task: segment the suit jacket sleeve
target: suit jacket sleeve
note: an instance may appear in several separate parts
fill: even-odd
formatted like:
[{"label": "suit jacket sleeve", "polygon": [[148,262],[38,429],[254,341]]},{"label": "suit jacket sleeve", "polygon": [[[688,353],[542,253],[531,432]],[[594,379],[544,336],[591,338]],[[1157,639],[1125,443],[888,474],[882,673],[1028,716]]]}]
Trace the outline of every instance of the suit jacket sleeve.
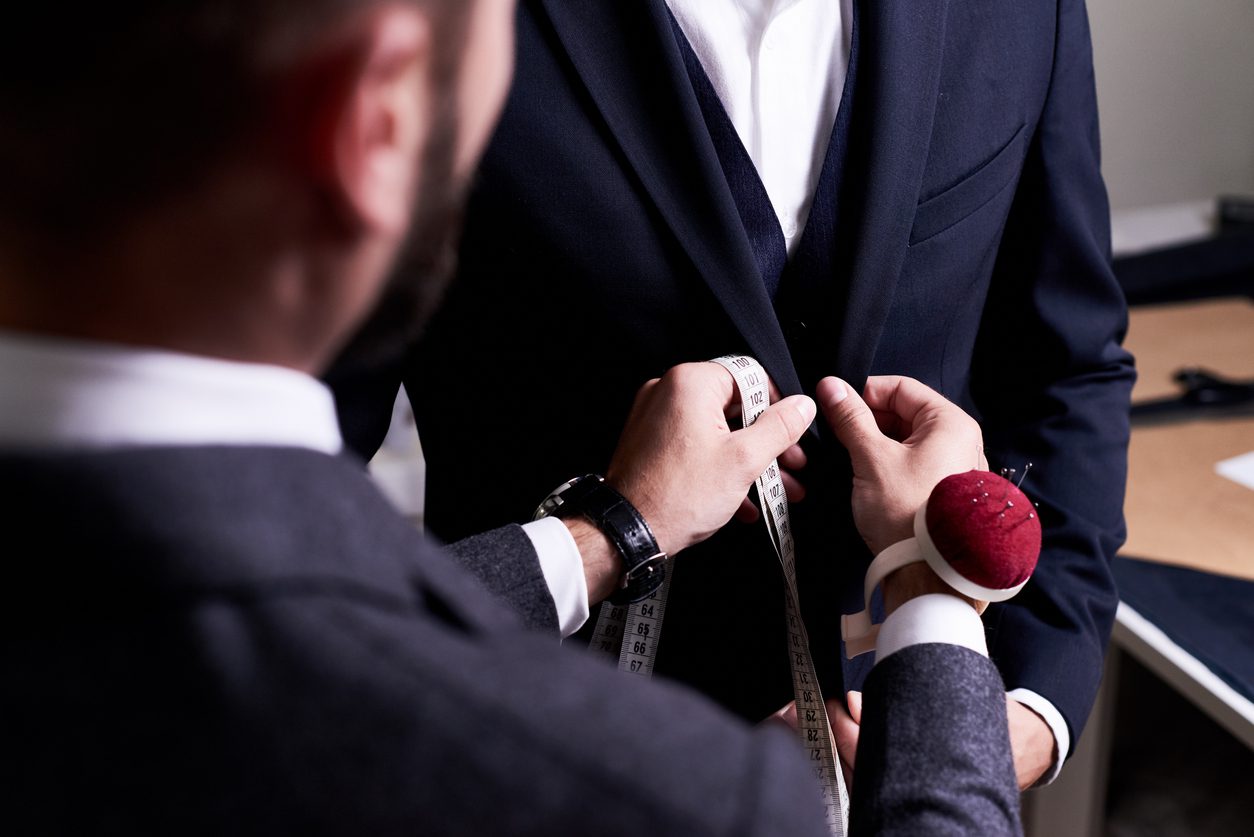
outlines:
[{"label": "suit jacket sleeve", "polygon": [[1004,686],[992,661],[966,648],[941,643],[910,646],[877,663],[865,682],[863,713],[851,802],[851,835],[1021,835],[1018,792],[1008,737]]},{"label": "suit jacket sleeve", "polygon": [[506,607],[514,612],[527,628],[557,634],[559,629],[556,608],[531,541],[519,525],[509,525],[449,544],[447,549],[454,561],[475,578]]},{"label": "suit jacket sleeve", "polygon": [[[427,561],[428,574],[417,582],[429,612],[421,615],[333,600],[291,613],[292,622],[268,616],[257,621],[259,631],[283,631],[283,636],[262,635],[256,645],[287,652],[262,666],[265,682],[253,681],[240,689],[250,695],[280,695],[286,710],[249,745],[255,756],[247,780],[277,777],[282,791],[269,801],[287,830],[333,834],[425,834],[772,835],[823,835],[826,831],[814,782],[794,737],[778,729],[753,729],[695,694],[664,682],[620,676],[610,667],[533,634],[498,628],[479,621],[483,593],[463,590],[458,580]],[[291,716],[292,702],[311,717]]]},{"label": "suit jacket sleeve", "polygon": [[986,619],[994,628],[989,649],[1010,688],[1026,687],[1049,699],[1065,718],[1075,740],[1093,704],[1118,599],[1108,565],[1124,538],[1122,507],[1125,486],[1129,396],[1135,375],[1131,357],[1119,347],[1126,328],[1126,304],[1110,268],[1108,204],[1100,173],[1098,129],[1090,39],[1084,0],[1059,0],[1053,76],[1044,110],[1028,154],[1003,241],[975,355],[971,392],[982,418],[990,463],[1022,470],[1027,462],[1036,463],[1023,488],[1038,503],[1046,534],[1040,564],[1032,581],[1013,602],[992,608]]}]

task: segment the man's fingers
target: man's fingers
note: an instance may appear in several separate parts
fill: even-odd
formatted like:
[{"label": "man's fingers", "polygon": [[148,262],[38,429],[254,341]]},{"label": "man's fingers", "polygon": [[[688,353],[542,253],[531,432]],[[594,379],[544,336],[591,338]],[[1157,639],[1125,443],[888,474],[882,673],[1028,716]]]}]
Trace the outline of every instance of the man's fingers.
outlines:
[{"label": "man's fingers", "polygon": [[816,397],[827,421],[839,440],[849,452],[856,472],[867,470],[875,456],[875,452],[885,440],[867,403],[845,382],[837,378],[829,377],[820,381],[816,391]]},{"label": "man's fingers", "polygon": [[1029,788],[1052,767],[1057,754],[1057,745],[1052,731],[1043,718],[1030,708],[1007,696],[1007,712],[1011,745],[1017,781],[1021,790]]},{"label": "man's fingers", "polygon": [[906,423],[895,413],[878,410],[872,410],[878,426],[883,434],[894,441],[902,442],[909,437],[912,429],[910,425]]},{"label": "man's fingers", "polygon": [[865,394],[868,404],[876,413],[880,428],[894,439],[911,444],[926,445],[937,439],[942,446],[958,445],[965,439],[970,443],[970,458],[961,464],[966,469],[986,467],[982,449],[982,435],[978,424],[967,413],[930,387],[912,378],[893,376],[868,378]]},{"label": "man's fingers", "polygon": [[782,468],[789,471],[796,472],[801,470],[806,466],[808,459],[806,454],[800,445],[793,445],[782,453],[779,457],[779,463]]},{"label": "man's fingers", "polygon": [[796,503],[805,499],[806,493],[805,486],[794,476],[786,471],[781,471],[781,479],[788,501],[792,503]]},{"label": "man's fingers", "polygon": [[840,700],[828,699],[826,704],[837,752],[845,778],[846,784],[851,788],[860,726],[852,717]]},{"label": "man's fingers", "polygon": [[734,518],[741,523],[752,524],[757,522],[760,517],[760,513],[758,509],[748,497],[744,497],[741,501],[740,505],[734,514]]},{"label": "man's fingers", "polygon": [[860,725],[862,712],[862,692],[858,691],[850,691],[846,693],[846,698],[849,711],[851,717],[854,722]]},{"label": "man's fingers", "polygon": [[729,369],[713,361],[707,361],[699,363],[683,364],[698,370],[697,374],[710,376],[710,385],[720,398],[725,414],[728,418],[736,418],[740,416],[742,407],[741,398],[735,378]]},{"label": "man's fingers", "polygon": [[754,479],[774,459],[798,441],[813,421],[817,410],[813,400],[806,396],[796,395],[784,399],[768,407],[751,426],[735,432],[732,437],[740,447],[741,463],[750,469]]},{"label": "man's fingers", "polygon": [[774,382],[768,378],[767,385],[768,383],[768,394],[771,403],[774,403],[782,399],[782,394]]},{"label": "man's fingers", "polygon": [[958,444],[964,439],[970,443],[970,459],[962,464],[967,469],[988,467],[983,455],[982,436],[979,426],[965,411],[928,386],[912,378],[893,376],[869,377],[865,393],[868,405],[875,411],[881,428],[894,439],[915,444],[926,444],[934,438],[946,445]]},{"label": "man's fingers", "polygon": [[926,411],[954,407],[944,396],[916,379],[902,376],[874,376],[867,379],[863,395],[868,406],[875,411],[897,416],[901,423],[899,427],[903,430],[915,427],[920,414]]},{"label": "man's fingers", "polygon": [[782,725],[795,732],[798,726],[796,707],[795,701],[791,701],[782,708],[764,719],[763,723],[768,725],[775,724]]}]

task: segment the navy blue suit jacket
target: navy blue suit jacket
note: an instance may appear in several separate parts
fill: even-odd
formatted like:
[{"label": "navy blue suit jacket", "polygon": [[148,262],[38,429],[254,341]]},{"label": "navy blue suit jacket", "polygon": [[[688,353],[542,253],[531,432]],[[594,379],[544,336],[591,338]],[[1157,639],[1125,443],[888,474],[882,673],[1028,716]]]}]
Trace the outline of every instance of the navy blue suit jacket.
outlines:
[{"label": "navy blue suit jacket", "polygon": [[[1051,700],[1077,734],[1093,701],[1116,600],[1108,562],[1120,543],[1132,361],[1120,347],[1127,310],[1109,267],[1107,202],[1100,174],[1090,40],[1083,0],[876,0],[859,6],[859,64],[838,218],[829,231],[837,265],[829,280],[804,289],[784,316],[772,307],[693,93],[662,0],[524,0],[519,11],[517,77],[469,205],[459,279],[419,347],[390,368],[361,369],[348,357],[336,372],[349,438],[368,453],[378,442],[397,377],[406,377],[429,461],[428,525],[447,540],[524,518],[551,487],[569,476],[605,468],[638,385],[675,364],[738,351],[755,355],[784,393],[811,392],[820,375],[837,374],[859,386],[868,374],[909,374],[938,389],[981,420],[992,467],[1036,465],[1024,488],[1039,504],[1046,540],[1038,574],[1015,601],[989,610],[991,652],[1010,687],[1029,687]],[[789,695],[778,566],[759,532],[734,525],[679,560],[658,670],[694,685],[748,718],[771,712]],[[839,612],[857,610],[861,576],[870,557],[851,526],[847,461],[834,439],[817,427],[809,440],[808,499],[796,507],[802,605],[828,692],[856,684],[861,673],[839,660]]]}]

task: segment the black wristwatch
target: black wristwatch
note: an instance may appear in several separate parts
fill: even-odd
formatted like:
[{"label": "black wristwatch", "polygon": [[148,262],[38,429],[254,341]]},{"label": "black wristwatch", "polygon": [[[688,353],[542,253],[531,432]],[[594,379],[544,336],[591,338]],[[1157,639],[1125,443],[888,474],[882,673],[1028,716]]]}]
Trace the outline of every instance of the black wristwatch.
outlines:
[{"label": "black wristwatch", "polygon": [[611,604],[622,605],[646,598],[659,588],[665,577],[666,553],[661,551],[648,524],[631,503],[597,475],[591,474],[567,481],[554,490],[540,505],[533,516],[536,520],[549,516],[561,518],[583,515],[605,534],[621,555],[626,568],[619,589],[607,599]]}]

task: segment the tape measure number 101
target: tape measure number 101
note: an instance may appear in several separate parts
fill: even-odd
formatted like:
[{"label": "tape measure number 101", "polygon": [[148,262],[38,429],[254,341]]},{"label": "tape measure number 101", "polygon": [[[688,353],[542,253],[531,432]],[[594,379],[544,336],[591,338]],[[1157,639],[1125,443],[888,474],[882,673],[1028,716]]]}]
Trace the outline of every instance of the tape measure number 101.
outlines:
[{"label": "tape measure number 101", "polygon": [[[785,609],[789,655],[796,705],[797,728],[806,754],[819,781],[829,827],[834,835],[845,835],[848,810],[848,795],[838,761],[827,714],[810,651],[808,636],[800,613],[795,570],[795,546],[790,526],[788,506],[779,465],[773,460],[756,482],[762,516],[783,571],[785,583]],[[647,677],[652,675],[660,636],[673,567],[673,561],[660,588],[647,598],[629,605],[602,604],[591,643],[592,650],[618,655],[620,671]],[[744,356],[728,355],[713,360],[728,370],[736,381],[741,401],[744,427],[753,423],[769,405],[769,380],[757,360]]]}]

